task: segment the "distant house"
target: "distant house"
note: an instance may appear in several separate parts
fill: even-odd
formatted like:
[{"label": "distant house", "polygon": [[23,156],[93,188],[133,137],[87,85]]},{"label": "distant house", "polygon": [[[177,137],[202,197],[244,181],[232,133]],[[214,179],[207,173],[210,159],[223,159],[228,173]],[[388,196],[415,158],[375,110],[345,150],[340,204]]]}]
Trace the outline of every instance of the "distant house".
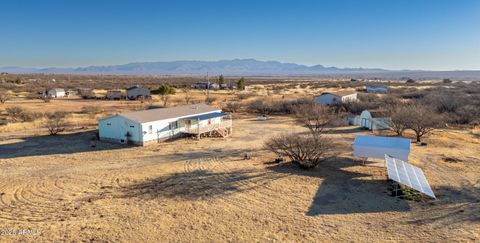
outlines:
[{"label": "distant house", "polygon": [[66,95],[66,93],[64,89],[60,88],[53,88],[55,89],[51,89],[46,92],[46,97],[55,98],[65,97]]},{"label": "distant house", "polygon": [[122,91],[118,90],[108,90],[106,95],[106,99],[113,100],[120,100],[122,97]]},{"label": "distant house", "polygon": [[357,93],[356,91],[352,91],[344,90],[346,91],[330,92],[325,92],[315,98],[316,102],[320,104],[329,105],[337,104],[341,103],[352,102],[357,101]]},{"label": "distant house", "polygon": [[198,89],[219,89],[220,87],[220,85],[216,83],[208,82],[198,82],[193,85],[193,88]]},{"label": "distant house", "polygon": [[364,110],[360,115],[356,125],[357,125],[363,128],[374,131],[379,130],[386,130],[390,128],[390,122],[391,118],[386,114],[387,112],[383,110]]},{"label": "distant house", "polygon": [[368,85],[366,89],[367,92],[370,93],[387,93],[388,91],[388,87],[384,86]]},{"label": "distant house", "polygon": [[127,98],[132,100],[135,99],[148,98],[151,96],[150,91],[150,90],[137,86],[133,86],[128,88],[127,87],[126,92]]},{"label": "distant house", "polygon": [[232,128],[232,122],[222,110],[205,104],[195,104],[168,108],[161,108],[124,113],[98,120],[99,132],[100,139],[103,140],[124,143],[130,143],[138,145],[145,145],[152,142],[159,142],[167,139],[184,135],[192,135],[199,138],[203,136],[218,136],[225,137],[231,134]]}]

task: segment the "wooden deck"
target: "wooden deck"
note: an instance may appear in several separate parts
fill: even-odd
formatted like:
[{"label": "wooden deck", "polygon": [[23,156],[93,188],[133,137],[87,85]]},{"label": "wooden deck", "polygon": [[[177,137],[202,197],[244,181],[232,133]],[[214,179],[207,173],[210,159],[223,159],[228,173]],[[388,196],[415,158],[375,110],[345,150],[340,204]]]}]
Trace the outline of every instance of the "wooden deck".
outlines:
[{"label": "wooden deck", "polygon": [[222,137],[224,138],[230,136],[232,132],[232,120],[230,119],[226,120],[221,121],[221,123],[204,126],[194,125],[190,127],[185,128],[184,133],[190,134],[194,135],[199,139],[203,137]]}]

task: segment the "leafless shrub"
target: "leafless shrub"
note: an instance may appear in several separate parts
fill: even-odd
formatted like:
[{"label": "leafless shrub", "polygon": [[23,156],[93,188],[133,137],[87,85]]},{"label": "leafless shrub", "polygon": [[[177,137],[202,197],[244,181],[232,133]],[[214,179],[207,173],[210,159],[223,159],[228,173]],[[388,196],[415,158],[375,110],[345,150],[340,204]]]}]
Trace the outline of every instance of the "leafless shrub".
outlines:
[{"label": "leafless shrub", "polygon": [[89,114],[92,115],[97,114],[102,112],[102,109],[100,107],[96,106],[84,106],[81,111],[81,113],[85,114]]},{"label": "leafless shrub", "polygon": [[231,101],[233,102],[228,102],[224,108],[224,110],[229,111],[227,112],[235,113],[241,108],[241,104],[239,102]]},{"label": "leafless shrub", "polygon": [[8,99],[8,96],[6,91],[2,90],[0,90],[0,104],[4,104]]},{"label": "leafless shrub", "polygon": [[215,97],[212,97],[210,96],[206,98],[205,101],[206,104],[211,104],[217,100]]},{"label": "leafless shrub", "polygon": [[255,94],[251,93],[239,93],[238,95],[237,93],[237,98],[240,100],[244,100],[255,96]]},{"label": "leafless shrub", "polygon": [[51,136],[52,135],[56,135],[61,132],[63,132],[68,124],[67,125],[66,118],[66,113],[62,112],[55,112],[53,113],[46,113],[45,115],[46,123],[45,121],[45,126],[48,130]]},{"label": "leafless shrub", "polygon": [[11,119],[12,121],[17,122],[21,121],[22,122],[29,122],[33,121],[38,118],[42,116],[42,114],[40,113],[34,112],[30,112],[20,107],[16,107],[10,107],[6,108],[6,111],[8,115]]},{"label": "leafless shrub", "polygon": [[49,103],[52,99],[51,97],[47,96],[42,96],[41,98],[45,103]]},{"label": "leafless shrub", "polygon": [[248,108],[249,111],[259,113],[257,114],[267,115],[272,113],[272,106],[271,102],[263,99],[258,99],[249,103]]},{"label": "leafless shrub", "polygon": [[269,139],[265,144],[265,148],[280,156],[289,158],[292,162],[296,163],[301,167],[305,169],[310,169],[316,167],[320,163],[329,157],[334,149],[334,143],[330,140],[323,137],[307,135],[291,134],[283,134]]},{"label": "leafless shrub", "polygon": [[298,122],[308,128],[313,136],[319,136],[327,125],[330,124],[334,117],[332,109],[326,106],[314,103],[309,104],[304,104],[296,105],[294,109],[296,118]]},{"label": "leafless shrub", "polygon": [[185,88],[181,90],[184,92],[184,99],[186,104],[190,104],[191,100],[192,100],[192,96],[191,91],[188,87]]},{"label": "leafless shrub", "polygon": [[392,108],[391,109],[389,114],[390,118],[387,122],[390,127],[391,130],[395,132],[398,136],[403,136],[404,131],[408,128],[408,120],[406,116],[406,115],[409,111],[409,109],[405,106],[399,105]]},{"label": "leafless shrub", "polygon": [[14,106],[16,107],[10,107],[6,108],[6,111],[9,117],[14,121],[20,121],[21,119],[21,115],[26,111],[23,108]]},{"label": "leafless shrub", "polygon": [[479,123],[480,121],[480,105],[466,105],[461,107],[456,110],[455,117],[454,119],[457,124],[472,124]]},{"label": "leafless shrub", "polygon": [[405,117],[405,124],[407,128],[413,130],[416,135],[416,141],[421,143],[421,138],[431,132],[431,131],[444,125],[445,120],[444,117],[435,112],[432,108],[424,105],[418,104],[412,104],[407,107],[407,113],[403,114]]}]

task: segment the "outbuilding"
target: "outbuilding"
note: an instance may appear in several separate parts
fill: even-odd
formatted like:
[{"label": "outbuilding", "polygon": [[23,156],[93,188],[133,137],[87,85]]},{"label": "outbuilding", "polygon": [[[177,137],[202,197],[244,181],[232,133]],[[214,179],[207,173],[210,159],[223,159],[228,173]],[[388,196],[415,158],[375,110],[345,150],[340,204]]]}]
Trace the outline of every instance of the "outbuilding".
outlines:
[{"label": "outbuilding", "polygon": [[143,88],[142,88],[137,85],[135,86],[133,86],[126,89],[126,92],[127,98],[132,100],[137,99],[142,99],[149,98],[151,95],[150,90]]},{"label": "outbuilding", "polygon": [[65,97],[66,95],[66,93],[64,89],[60,88],[53,88],[55,89],[51,89],[47,91],[46,96],[52,98],[56,98]]},{"label": "outbuilding", "polygon": [[339,104],[349,102],[356,102],[357,100],[357,92],[355,91],[343,90],[345,91],[331,92],[324,92],[320,95],[315,98],[316,102],[320,104],[329,105]]},{"label": "outbuilding", "polygon": [[106,94],[106,99],[113,100],[120,100],[122,97],[122,91],[120,90],[108,90]]},{"label": "outbuilding", "polygon": [[199,138],[203,136],[218,136],[225,137],[231,134],[232,130],[232,121],[222,110],[205,104],[194,104],[189,105],[138,111],[119,114],[98,120],[99,132],[99,136],[101,140],[140,145],[144,145],[151,142],[159,142],[167,139],[184,135],[192,135]]},{"label": "outbuilding", "polygon": [[366,87],[366,91],[369,93],[387,93],[388,91],[388,87],[384,86],[374,85],[369,85]]},{"label": "outbuilding", "polygon": [[408,162],[408,157],[409,157],[411,141],[410,139],[393,137],[373,136],[357,135],[352,146],[354,151],[353,154],[356,157],[368,158],[385,159],[385,155],[402,160]]},{"label": "outbuilding", "polygon": [[391,118],[387,116],[387,112],[383,110],[364,110],[361,114],[359,120],[359,124],[356,124],[363,128],[374,131],[379,130],[386,130],[390,128],[390,124]]}]

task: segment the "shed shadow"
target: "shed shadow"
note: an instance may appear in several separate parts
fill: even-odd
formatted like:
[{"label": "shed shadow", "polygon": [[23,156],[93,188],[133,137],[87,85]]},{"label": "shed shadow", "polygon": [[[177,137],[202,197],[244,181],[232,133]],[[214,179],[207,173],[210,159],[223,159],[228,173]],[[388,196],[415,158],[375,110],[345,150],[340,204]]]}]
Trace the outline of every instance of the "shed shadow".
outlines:
[{"label": "shed shadow", "polygon": [[232,193],[252,190],[269,182],[285,176],[272,172],[261,172],[258,170],[239,170],[228,172],[214,172],[202,169],[195,169],[195,170],[172,174],[158,177],[134,184],[122,188],[120,197],[125,198],[138,198],[145,199],[168,198],[188,200],[202,200],[208,198],[231,194]]},{"label": "shed shadow", "polygon": [[[364,171],[367,167],[362,166],[362,162],[348,158],[343,158],[339,157],[330,159],[311,171],[303,171],[295,165],[291,163],[287,163],[269,167],[272,170],[279,173],[303,175],[322,178],[323,180],[319,186],[317,191],[306,214],[308,216],[335,214],[369,213],[382,212],[402,212],[411,210],[408,202],[390,196],[387,189],[389,185],[388,181],[384,179],[372,179],[371,174],[364,173],[359,171]],[[369,170],[373,170],[378,175],[383,168],[368,167]]]}]

